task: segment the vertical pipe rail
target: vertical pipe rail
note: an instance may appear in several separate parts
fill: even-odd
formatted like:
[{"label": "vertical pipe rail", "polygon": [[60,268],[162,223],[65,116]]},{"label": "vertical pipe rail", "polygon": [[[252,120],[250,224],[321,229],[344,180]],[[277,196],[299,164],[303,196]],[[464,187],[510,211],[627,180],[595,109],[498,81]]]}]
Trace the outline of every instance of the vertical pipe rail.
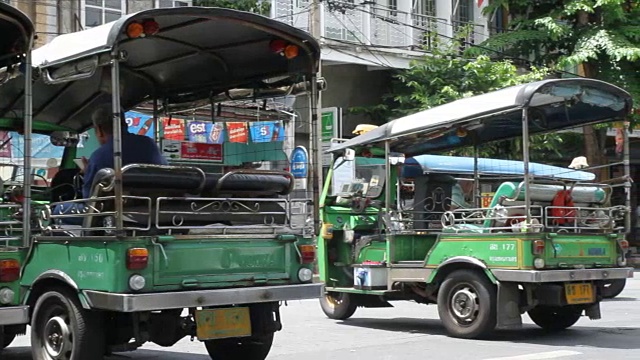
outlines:
[{"label": "vertical pipe rail", "polygon": [[636,213],[631,208],[631,183],[630,160],[629,135],[629,123],[624,121],[623,132],[623,161],[625,181],[624,185],[625,193],[625,205],[627,209],[625,216],[625,233],[628,237],[631,231],[631,216]]},{"label": "vertical pipe rail", "polygon": [[530,193],[530,185],[529,162],[529,148],[530,144],[529,140],[528,121],[528,106],[524,106],[522,114],[522,130],[523,164],[524,183],[525,197],[525,225],[523,229],[524,232],[528,232],[530,227],[531,221],[531,214],[530,210],[531,206],[530,202],[531,198]]},{"label": "vertical pipe rail", "polygon": [[120,56],[118,50],[113,51],[111,61],[112,94],[113,138],[113,154],[115,178],[114,190],[115,200],[115,222],[116,232],[118,236],[122,233],[123,225],[123,211],[122,166],[122,134],[120,96],[119,65]]},{"label": "vertical pipe rail", "polygon": [[478,170],[478,163],[479,151],[477,141],[477,139],[474,135],[474,144],[473,148],[474,154],[474,185],[473,190],[474,208],[480,208],[481,203],[480,192],[480,184]]},{"label": "vertical pipe rail", "polygon": [[24,196],[23,209],[23,246],[27,247],[30,245],[31,229],[31,186],[32,180],[31,167],[32,145],[32,75],[31,52],[27,51],[25,58],[25,84],[24,92],[25,96],[24,111],[24,144],[23,175],[24,182],[23,191]]}]

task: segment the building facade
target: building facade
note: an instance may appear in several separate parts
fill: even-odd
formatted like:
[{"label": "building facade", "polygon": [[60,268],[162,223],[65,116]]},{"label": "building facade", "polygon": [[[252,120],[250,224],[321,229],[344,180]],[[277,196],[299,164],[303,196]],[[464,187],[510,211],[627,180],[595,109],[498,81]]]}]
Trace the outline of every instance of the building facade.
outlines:
[{"label": "building facade", "polygon": [[[369,121],[364,116],[350,114],[348,108],[375,105],[388,88],[392,69],[407,68],[412,60],[424,55],[435,40],[446,41],[454,39],[459,30],[466,28],[469,32],[465,40],[469,43],[480,43],[491,33],[488,19],[482,13],[487,1],[481,0],[324,0],[319,3],[320,12],[316,15],[320,24],[319,39],[322,45],[322,73],[330,87],[323,93],[322,108],[338,108],[342,114],[338,137],[349,136],[357,124]],[[113,21],[125,14],[152,8],[192,6],[194,0],[0,0],[17,7],[28,15],[35,23],[37,35],[36,47],[43,45],[59,34],[77,31]],[[311,0],[265,0],[271,2],[271,16],[290,25],[309,31],[311,20]],[[309,130],[302,127],[298,130],[304,134]],[[307,122],[301,110],[302,123]]]}]

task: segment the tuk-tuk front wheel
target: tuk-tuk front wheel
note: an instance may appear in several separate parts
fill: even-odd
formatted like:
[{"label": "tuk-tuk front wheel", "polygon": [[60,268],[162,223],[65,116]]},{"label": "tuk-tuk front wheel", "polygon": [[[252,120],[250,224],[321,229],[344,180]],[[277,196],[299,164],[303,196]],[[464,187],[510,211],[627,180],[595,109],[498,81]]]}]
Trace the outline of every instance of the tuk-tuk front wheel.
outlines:
[{"label": "tuk-tuk front wheel", "polygon": [[58,289],[42,294],[37,300],[32,317],[31,330],[32,356],[34,360],[73,360],[102,359],[105,353],[104,332],[99,314],[83,309],[74,293],[65,289]]},{"label": "tuk-tuk front wheel", "polygon": [[208,353],[212,360],[235,360],[239,359],[246,360],[264,360],[269,353],[273,343],[274,333],[265,335],[237,338],[209,340],[204,341]]},{"label": "tuk-tuk front wheel", "polygon": [[448,333],[453,337],[466,338],[477,338],[484,337],[492,333],[496,327],[497,319],[496,301],[497,301],[496,288],[483,274],[472,270],[463,269],[455,271],[448,275],[438,291],[437,303],[439,316]]},{"label": "tuk-tuk front wheel", "polygon": [[0,344],[2,344],[2,349],[6,348],[7,347],[13,342],[17,335],[18,334],[16,334],[12,332],[6,332],[6,327],[4,330],[0,331]]},{"label": "tuk-tuk front wheel", "polygon": [[338,320],[345,320],[351,317],[355,312],[357,308],[357,303],[351,294],[342,292],[327,292],[320,299],[320,304],[325,315],[331,319]]}]

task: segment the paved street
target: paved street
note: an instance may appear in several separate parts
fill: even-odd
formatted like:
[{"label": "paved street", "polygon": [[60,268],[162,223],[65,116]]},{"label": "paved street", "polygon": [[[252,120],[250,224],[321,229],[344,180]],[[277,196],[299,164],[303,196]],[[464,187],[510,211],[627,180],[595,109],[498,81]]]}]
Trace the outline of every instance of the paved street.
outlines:
[{"label": "paved street", "polygon": [[[436,307],[405,303],[396,303],[396,309],[358,309],[353,318],[345,322],[333,321],[324,317],[316,301],[295,302],[283,309],[282,315],[285,329],[277,335],[274,347],[268,359],[289,360],[371,360],[416,360],[431,359],[518,360],[551,359],[569,360],[640,359],[640,273],[636,272],[637,278],[630,281],[625,290],[618,298],[604,303],[602,307],[603,319],[595,322],[583,317],[571,330],[553,336],[544,334],[525,316],[526,325],[523,330],[499,333],[493,341],[460,340],[447,337],[438,319]],[[151,344],[134,353],[125,353],[108,359],[161,360],[204,360],[209,359],[201,343],[184,340],[172,348],[164,349]],[[29,360],[28,337],[21,337],[1,355],[3,360]]]}]

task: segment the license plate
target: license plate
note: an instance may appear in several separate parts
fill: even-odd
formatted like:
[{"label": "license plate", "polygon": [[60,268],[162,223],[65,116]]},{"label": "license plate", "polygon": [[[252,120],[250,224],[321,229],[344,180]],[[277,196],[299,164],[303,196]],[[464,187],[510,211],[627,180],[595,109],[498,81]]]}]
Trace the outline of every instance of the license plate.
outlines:
[{"label": "license plate", "polygon": [[195,315],[197,327],[197,336],[199,340],[205,340],[236,337],[242,337],[251,336],[252,332],[250,316],[250,312],[248,307],[238,307],[236,308],[212,309],[197,310]]},{"label": "license plate", "polygon": [[588,283],[583,283],[579,284],[565,284],[565,293],[568,304],[582,304],[591,303],[595,302],[595,299],[592,285]]}]

